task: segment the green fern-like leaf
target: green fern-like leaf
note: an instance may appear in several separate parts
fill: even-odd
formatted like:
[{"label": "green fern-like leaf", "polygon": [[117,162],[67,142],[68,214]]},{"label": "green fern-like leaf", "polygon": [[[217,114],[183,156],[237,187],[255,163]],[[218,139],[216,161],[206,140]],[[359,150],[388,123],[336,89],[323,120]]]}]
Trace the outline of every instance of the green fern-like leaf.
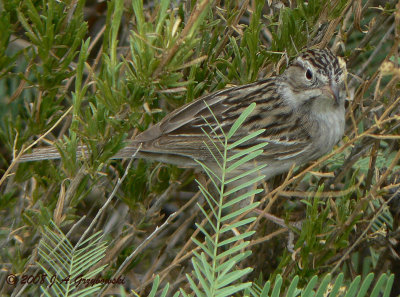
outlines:
[{"label": "green fern-like leaf", "polygon": [[[90,269],[105,256],[105,251],[107,247],[106,242],[102,241],[102,235],[99,231],[78,245],[74,247],[64,233],[53,223],[51,228],[46,226],[38,248],[40,258],[38,264],[47,275],[48,286],[41,286],[43,293],[47,296],[90,296],[100,289],[101,283],[95,284],[92,286],[86,286],[82,285],[82,279],[92,279],[104,269],[105,265],[92,270]],[[52,280],[52,276],[56,276],[56,278]]]},{"label": "green fern-like leaf", "polygon": [[[388,297],[390,293],[394,278],[395,275],[383,274],[376,280],[376,284],[371,290],[370,286],[374,279],[374,274],[370,273],[361,283],[361,277],[357,276],[350,284],[345,283],[343,272],[337,276],[337,277],[334,283],[332,285],[331,275],[327,274],[319,283],[317,287],[318,281],[318,276],[312,277],[308,283],[301,289],[297,288],[299,281],[299,277],[295,276],[292,280],[285,294],[281,293],[283,281],[281,275],[277,275],[273,286],[270,281],[266,282],[263,288],[261,288],[255,284],[249,290],[252,297],[277,297],[281,296],[290,297],[321,297],[325,296],[334,297],[349,297],[354,296],[361,297],[366,296],[367,292],[371,292],[371,296],[383,296]],[[271,294],[270,292],[271,288],[273,288]]]},{"label": "green fern-like leaf", "polygon": [[[159,291],[160,279],[159,275],[157,275],[154,280],[152,286],[152,288],[148,296],[149,297],[153,297],[158,296],[163,297],[167,296],[169,289],[170,286],[169,283],[166,284],[161,292],[157,292]],[[180,292],[178,290],[174,295],[174,297],[178,297],[180,294]],[[136,293],[135,294],[136,296],[140,296]]]},{"label": "green fern-like leaf", "polygon": [[[256,207],[259,203],[251,203],[244,207],[234,208],[262,190],[253,190],[243,191],[263,178],[261,175],[254,177],[254,173],[262,169],[265,165],[257,166],[246,172],[242,172],[235,175],[236,169],[253,160],[263,152],[263,148],[266,144],[258,144],[239,153],[234,154],[230,153],[234,148],[242,143],[258,136],[263,130],[257,131],[233,143],[231,140],[240,127],[255,108],[255,104],[251,104],[241,115],[226,134],[221,127],[216,118],[217,128],[208,123],[212,135],[206,133],[213,149],[209,148],[218,166],[218,171],[212,169],[200,162],[199,163],[207,174],[218,193],[215,198],[203,185],[198,185],[208,205],[209,213],[200,204],[199,206],[207,221],[206,227],[196,224],[205,238],[205,243],[193,238],[194,243],[201,249],[200,253],[195,252],[192,261],[194,270],[192,275],[187,275],[190,286],[196,296],[231,296],[246,289],[251,287],[251,282],[241,282],[240,280],[252,270],[251,268],[237,269],[237,264],[250,255],[251,251],[244,251],[249,244],[247,240],[255,232],[246,232],[237,235],[236,228],[242,227],[254,221],[254,217],[237,218]],[[185,292],[181,290],[182,294],[186,296]],[[239,180],[243,182],[238,185]]]}]

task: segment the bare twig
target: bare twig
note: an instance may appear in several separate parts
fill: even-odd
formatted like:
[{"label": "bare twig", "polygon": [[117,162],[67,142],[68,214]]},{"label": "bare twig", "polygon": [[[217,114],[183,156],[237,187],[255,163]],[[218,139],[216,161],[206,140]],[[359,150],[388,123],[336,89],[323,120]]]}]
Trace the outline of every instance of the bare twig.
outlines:
[{"label": "bare twig", "polygon": [[117,183],[114,188],[112,192],[100,210],[99,210],[89,226],[84,233],[80,238],[76,245],[78,247],[81,243],[86,237],[96,223],[98,219],[103,212],[111,202],[115,195],[116,195],[117,191],[126,177],[136,155],[140,150],[142,145],[140,144],[139,146],[132,156],[128,164],[122,177],[118,179]]}]

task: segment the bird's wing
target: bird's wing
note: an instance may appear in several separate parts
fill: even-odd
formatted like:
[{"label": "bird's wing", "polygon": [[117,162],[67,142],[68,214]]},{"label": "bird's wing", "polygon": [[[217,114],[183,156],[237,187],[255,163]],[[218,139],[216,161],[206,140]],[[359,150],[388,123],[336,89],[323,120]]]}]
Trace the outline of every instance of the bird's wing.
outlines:
[{"label": "bird's wing", "polygon": [[137,136],[135,140],[139,142],[144,142],[171,135],[183,135],[189,134],[193,136],[199,135],[203,138],[204,134],[201,129],[207,126],[206,121],[212,125],[215,125],[215,120],[210,112],[210,108],[217,119],[223,126],[227,127],[229,123],[233,123],[240,114],[242,110],[252,103],[256,98],[252,91],[260,91],[262,87],[271,84],[271,79],[267,79],[252,84],[225,89],[205,96],[195,101],[186,104],[170,113],[157,124],[149,128]]},{"label": "bird's wing", "polygon": [[[143,144],[142,150],[148,152],[175,155],[202,160],[210,157],[204,142],[206,138],[203,130],[210,132],[209,123],[213,129],[216,127],[215,120],[210,111],[210,108],[225,132],[227,132],[246,107],[253,102],[257,103],[256,108],[236,134],[230,141],[233,142],[259,129],[265,129],[264,133],[255,139],[242,144],[236,149],[244,149],[249,146],[262,142],[270,143],[265,149],[263,157],[267,159],[283,160],[293,158],[306,151],[310,143],[310,137],[299,119],[294,116],[292,108],[284,103],[276,92],[274,79],[266,79],[252,84],[226,89],[203,97],[193,102],[187,104],[169,114],[160,122],[137,136],[135,141]],[[214,133],[219,134],[218,128]]]}]

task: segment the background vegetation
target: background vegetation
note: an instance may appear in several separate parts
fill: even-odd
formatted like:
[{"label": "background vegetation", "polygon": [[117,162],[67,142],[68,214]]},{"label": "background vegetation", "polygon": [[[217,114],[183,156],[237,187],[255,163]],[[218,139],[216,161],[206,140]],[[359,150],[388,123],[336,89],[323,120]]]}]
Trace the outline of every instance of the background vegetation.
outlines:
[{"label": "background vegetation", "polygon": [[[346,60],[348,71],[346,112],[347,124],[344,138],[332,153],[315,162],[263,183],[264,191],[255,197],[260,203],[252,214],[257,219],[231,231],[240,234],[255,230],[247,248],[253,253],[235,265],[240,268],[251,267],[253,271],[241,278],[243,282],[253,281],[262,287],[267,280],[282,282],[282,292],[287,291],[294,276],[299,275],[297,287],[302,288],[318,275],[321,279],[330,273],[335,277],[342,271],[344,289],[359,275],[393,273],[395,278],[391,296],[400,295],[399,158],[400,113],[399,80],[400,2],[372,0],[277,1],[273,0],[213,1],[162,1],[5,0],[0,2],[0,228],[0,295],[5,296],[39,296],[40,285],[20,283],[23,275],[36,275],[49,267],[55,267],[51,257],[55,247],[45,243],[70,241],[63,246],[73,255],[87,242],[96,252],[98,263],[90,269],[106,279],[123,276],[126,281],[122,288],[114,285],[102,287],[96,294],[130,294],[132,289],[143,297],[150,293],[155,274],[162,287],[169,281],[171,293],[180,287],[191,292],[185,273],[191,274],[193,269],[191,258],[200,246],[190,239],[195,236],[200,244],[207,236],[197,228],[206,222],[196,202],[208,207],[193,179],[206,180],[205,174],[164,164],[142,160],[110,160],[125,142],[158,121],[170,111],[205,94],[233,85],[241,85],[282,72],[291,58],[304,48],[329,47]],[[45,161],[16,164],[18,157],[33,147],[56,145],[62,154],[62,161]],[[91,152],[88,158],[76,158],[76,151],[79,144],[86,144]],[[10,273],[20,278],[14,286],[6,283]],[[50,255],[50,264],[43,257]]]}]

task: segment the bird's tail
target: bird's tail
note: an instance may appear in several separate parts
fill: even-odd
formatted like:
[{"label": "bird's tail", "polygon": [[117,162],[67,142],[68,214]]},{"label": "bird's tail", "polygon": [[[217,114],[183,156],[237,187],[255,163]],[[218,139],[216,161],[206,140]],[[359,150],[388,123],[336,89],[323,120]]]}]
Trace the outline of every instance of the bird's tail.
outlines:
[{"label": "bird's tail", "polygon": [[44,160],[60,159],[61,157],[60,153],[59,152],[55,147],[42,147],[44,148],[40,148],[34,149],[32,153],[24,154],[16,161],[20,162],[26,162]]},{"label": "bird's tail", "polygon": [[[32,153],[27,154],[23,154],[18,160],[19,163],[23,162],[27,162],[45,160],[49,160],[60,159],[61,157],[60,153],[57,148],[53,147],[43,147],[34,149]],[[115,154],[112,158],[117,159],[130,158],[136,151],[139,145],[131,143],[122,149]],[[78,146],[76,154],[78,158],[89,155],[88,150],[86,146]]]}]

